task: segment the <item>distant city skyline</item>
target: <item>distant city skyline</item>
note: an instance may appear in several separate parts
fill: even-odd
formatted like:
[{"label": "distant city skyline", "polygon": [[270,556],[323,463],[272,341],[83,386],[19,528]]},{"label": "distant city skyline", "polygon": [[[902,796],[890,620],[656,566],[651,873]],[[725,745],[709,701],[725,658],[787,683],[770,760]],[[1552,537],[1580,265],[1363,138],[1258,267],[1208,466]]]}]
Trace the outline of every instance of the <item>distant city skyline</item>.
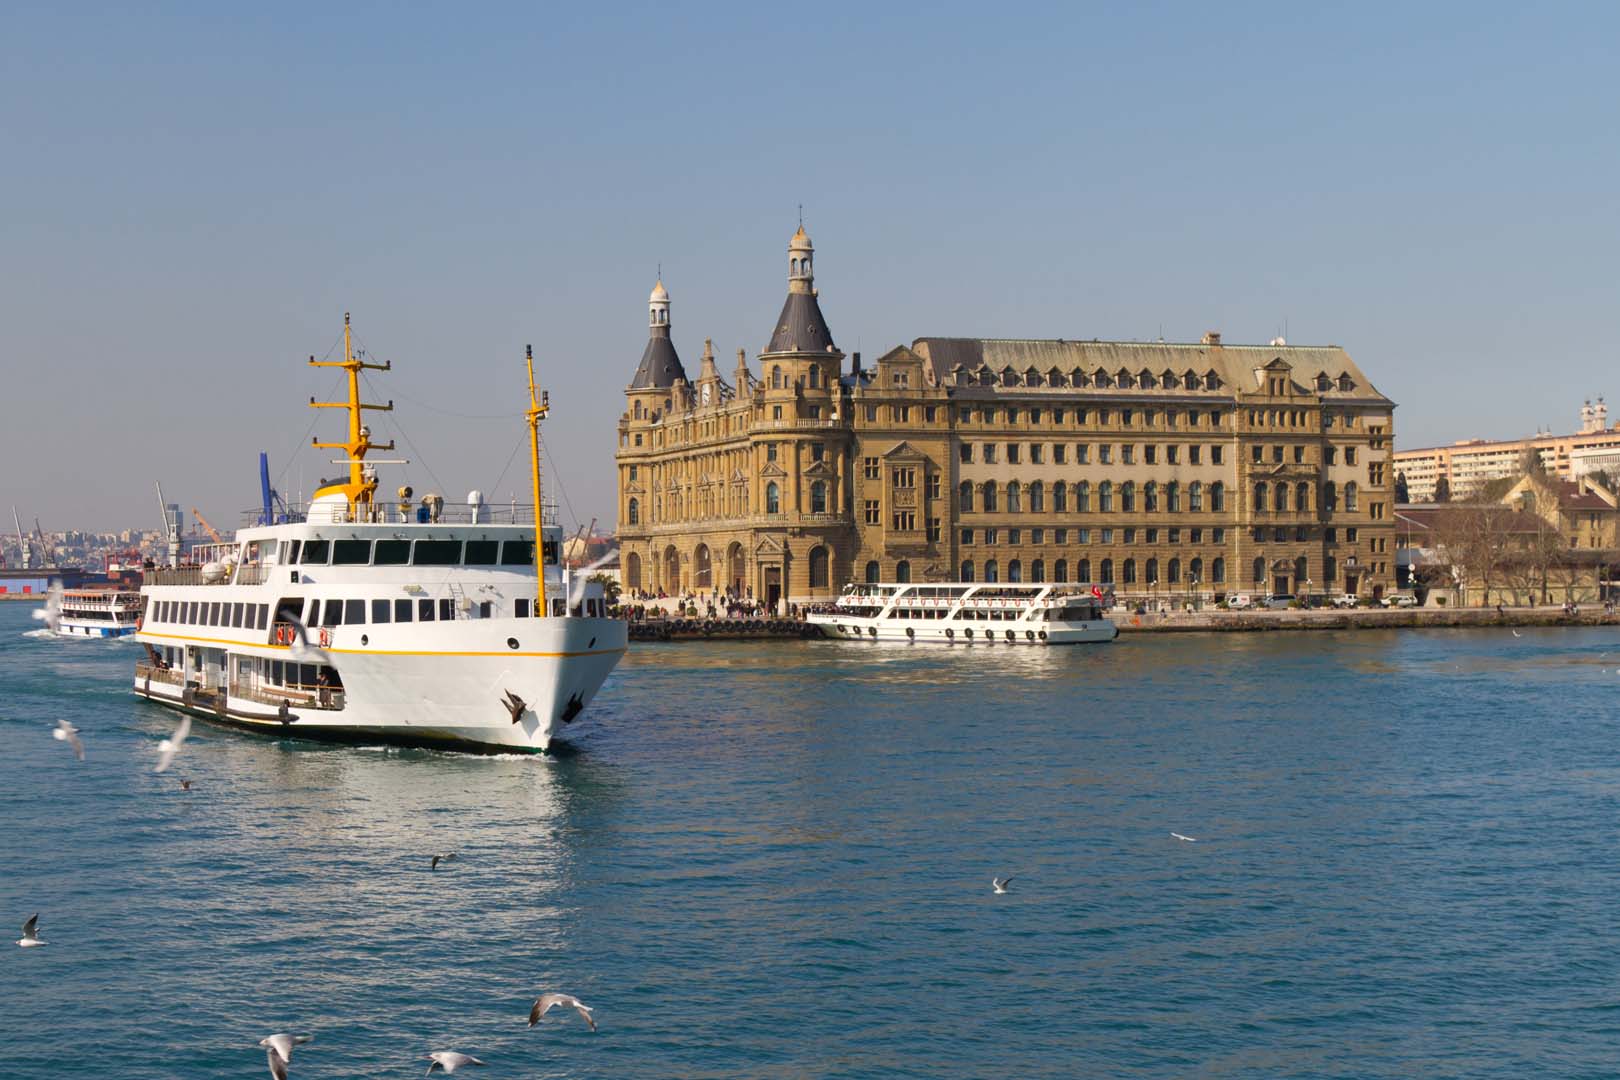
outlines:
[{"label": "distant city skyline", "polygon": [[398,406],[377,424],[412,465],[383,471],[383,487],[522,497],[522,346],[532,341],[553,403],[548,480],[565,522],[612,528],[614,427],[646,336],[645,300],[660,269],[672,297],[672,339],[690,369],[711,337],[727,371],[739,346],[754,358],[771,333],[799,203],[816,242],[822,307],[839,347],[871,357],[922,336],[1196,341],[1208,329],[1232,343],[1340,344],[1398,406],[1394,433],[1401,448],[1574,429],[1581,400],[1620,393],[1608,333],[1620,212],[1608,53],[1620,16],[1446,6],[1329,11],[1247,8],[1002,10],[932,5],[924,14],[823,5],[809,22],[752,6],[673,15],[664,7],[541,13],[513,6],[438,17],[307,8],[256,12],[15,11],[0,49],[11,150],[0,188],[9,212],[0,303],[0,370],[10,398],[0,436],[0,507],[54,531],[158,527],[154,482],[223,529],[258,501],[257,452],[267,451],[281,491],[310,493],[331,455],[306,448],[340,421],[305,407],[332,382],[303,361],[327,353],[351,310],[361,342],[395,370],[372,378],[371,396]]}]

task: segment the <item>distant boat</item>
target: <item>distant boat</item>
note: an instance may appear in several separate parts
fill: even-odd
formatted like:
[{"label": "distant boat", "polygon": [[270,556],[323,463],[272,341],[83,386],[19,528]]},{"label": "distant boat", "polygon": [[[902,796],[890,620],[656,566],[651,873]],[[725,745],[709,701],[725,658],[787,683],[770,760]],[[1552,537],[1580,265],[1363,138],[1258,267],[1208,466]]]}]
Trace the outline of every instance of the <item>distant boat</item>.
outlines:
[{"label": "distant boat", "polygon": [[835,639],[940,644],[1017,645],[1052,645],[1111,642],[1117,637],[1118,629],[1103,613],[1113,602],[1112,592],[1100,586],[1065,584],[952,583],[849,584],[829,610],[809,613],[807,619]]},{"label": "distant boat", "polygon": [[56,633],[65,637],[118,638],[133,636],[139,630],[142,599],[139,591],[114,589],[69,589],[61,591],[55,626]]}]

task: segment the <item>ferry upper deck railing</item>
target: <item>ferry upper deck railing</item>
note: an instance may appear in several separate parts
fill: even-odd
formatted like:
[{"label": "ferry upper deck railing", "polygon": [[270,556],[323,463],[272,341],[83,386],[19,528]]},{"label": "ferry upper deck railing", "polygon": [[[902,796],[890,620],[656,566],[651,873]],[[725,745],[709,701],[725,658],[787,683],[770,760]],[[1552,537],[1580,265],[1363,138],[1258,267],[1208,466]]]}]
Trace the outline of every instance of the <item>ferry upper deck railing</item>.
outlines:
[{"label": "ferry upper deck railing", "polygon": [[[238,527],[249,528],[283,523],[423,525],[427,526],[445,524],[531,525],[535,524],[532,504],[515,502],[474,504],[444,501],[427,505],[378,502],[362,508],[359,514],[348,508],[329,503],[307,504],[290,504],[285,513],[276,513],[274,521],[266,523],[262,507],[242,510]],[[541,525],[554,526],[559,524],[557,504],[544,502]]]}]

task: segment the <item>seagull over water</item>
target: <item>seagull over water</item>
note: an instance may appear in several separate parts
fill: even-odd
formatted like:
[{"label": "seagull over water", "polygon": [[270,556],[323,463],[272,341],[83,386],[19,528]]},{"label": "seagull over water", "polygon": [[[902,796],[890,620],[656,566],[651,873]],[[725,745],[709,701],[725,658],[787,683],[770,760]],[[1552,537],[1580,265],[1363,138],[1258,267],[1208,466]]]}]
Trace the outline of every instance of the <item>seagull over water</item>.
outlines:
[{"label": "seagull over water", "polygon": [[453,851],[452,853],[441,855],[433,855],[430,864],[430,869],[436,869],[440,862],[446,862],[454,860],[458,857]]},{"label": "seagull over water", "polygon": [[171,738],[162,740],[159,744],[160,758],[153,772],[161,773],[168,769],[189,734],[191,726],[191,717],[183,714],[180,719]]},{"label": "seagull over water", "polygon": [[47,942],[39,938],[37,928],[39,917],[37,913],[25,922],[22,929],[22,937],[14,943],[23,948],[46,946]]},{"label": "seagull over water", "polygon": [[1006,878],[994,877],[992,881],[993,890],[995,894],[1004,894],[1008,892],[1008,887],[1013,879],[1010,875]]},{"label": "seagull over water", "polygon": [[597,1025],[592,1015],[593,1009],[571,995],[560,993],[546,993],[536,1001],[530,1011],[528,1024],[531,1028],[554,1007],[560,1006],[574,1009],[585,1021],[594,1033],[597,1029]]},{"label": "seagull over water", "polygon": [[429,1056],[432,1062],[427,1072],[430,1076],[435,1069],[441,1069],[447,1073],[452,1073],[461,1067],[468,1065],[475,1065],[482,1066],[486,1064],[475,1057],[462,1053],[450,1051],[432,1052]]},{"label": "seagull over water", "polygon": [[1200,842],[1195,838],[1188,836],[1173,831],[1169,834],[1174,838],[1184,842],[1193,843]]},{"label": "seagull over water", "polygon": [[310,1042],[314,1036],[301,1036],[284,1033],[278,1033],[259,1040],[258,1046],[266,1048],[269,1071],[275,1080],[287,1080],[287,1072],[294,1046]]},{"label": "seagull over water", "polygon": [[79,729],[66,719],[58,721],[57,727],[52,732],[54,738],[59,741],[65,741],[72,747],[78,760],[83,761],[85,756],[83,743],[78,736]]},{"label": "seagull over water", "polygon": [[1516,638],[1522,637],[1522,634],[1516,630],[1512,630],[1512,635]]}]

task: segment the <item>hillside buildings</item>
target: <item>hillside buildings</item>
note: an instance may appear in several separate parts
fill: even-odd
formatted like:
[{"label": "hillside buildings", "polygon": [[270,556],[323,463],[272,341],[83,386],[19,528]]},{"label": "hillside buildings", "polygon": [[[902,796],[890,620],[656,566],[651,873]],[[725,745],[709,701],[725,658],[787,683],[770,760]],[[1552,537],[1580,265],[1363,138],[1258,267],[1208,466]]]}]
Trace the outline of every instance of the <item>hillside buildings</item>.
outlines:
[{"label": "hillside buildings", "polygon": [[1448,446],[1397,451],[1394,468],[1405,477],[1411,503],[1429,503],[1441,492],[1442,479],[1451,498],[1469,498],[1489,481],[1520,476],[1532,455],[1545,473],[1568,482],[1597,473],[1620,475],[1620,423],[1609,426],[1607,405],[1601,398],[1582,404],[1580,430],[1566,435],[1542,434],[1519,440],[1468,440]]},{"label": "hillside buildings", "polygon": [[618,433],[618,533],[624,586],[643,593],[726,592],[778,604],[828,600],[848,581],[1061,581],[1107,583],[1129,600],[1205,602],[1235,592],[1381,595],[1393,579],[1393,408],[1341,347],[1225,345],[1217,332],[1187,344],[923,337],[892,349],[869,366],[839,350],[819,304],[812,242],[801,226],[789,242],[787,296],[754,369],[741,349],[726,378],[708,341],[694,373],[688,373],[672,338],[671,296],[660,280],[649,298],[649,339],[627,391]]}]

